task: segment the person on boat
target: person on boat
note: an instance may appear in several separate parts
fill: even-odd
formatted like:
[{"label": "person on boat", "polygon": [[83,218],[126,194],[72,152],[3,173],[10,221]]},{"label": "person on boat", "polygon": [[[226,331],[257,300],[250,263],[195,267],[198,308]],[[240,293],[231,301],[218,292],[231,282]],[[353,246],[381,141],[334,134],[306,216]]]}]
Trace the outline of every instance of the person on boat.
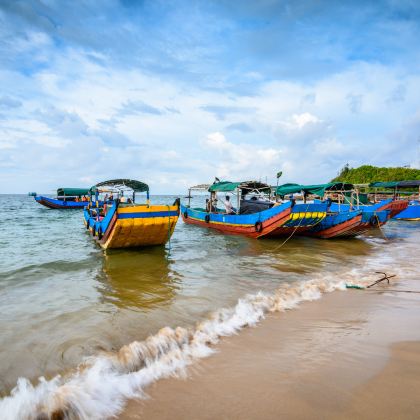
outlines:
[{"label": "person on boat", "polygon": [[211,192],[210,200],[210,204],[211,212],[216,213],[217,213],[217,204],[218,200],[217,199],[216,192]]},{"label": "person on boat", "polygon": [[235,214],[232,203],[231,204],[230,198],[231,197],[227,196],[225,198],[226,201],[224,202],[226,213],[226,214],[230,215],[231,214]]}]

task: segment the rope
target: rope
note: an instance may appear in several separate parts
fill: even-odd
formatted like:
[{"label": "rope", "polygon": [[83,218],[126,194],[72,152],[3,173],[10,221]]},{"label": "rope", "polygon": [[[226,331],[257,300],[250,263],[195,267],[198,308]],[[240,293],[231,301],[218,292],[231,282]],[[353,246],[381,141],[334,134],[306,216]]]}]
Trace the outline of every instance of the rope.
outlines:
[{"label": "rope", "polygon": [[376,214],[374,214],[376,218],[378,223],[378,228],[380,229],[382,236],[383,234],[384,239],[388,241],[388,238],[383,231],[382,227],[381,227],[379,218],[376,212],[374,213]]},{"label": "rope", "polygon": [[[292,237],[300,226],[304,218],[300,218],[302,219],[299,222],[299,223],[292,232],[289,237],[286,238],[280,245],[273,249],[276,251],[282,247],[288,240],[292,238]],[[323,218],[318,221],[318,222],[311,226],[313,227],[315,226],[323,220]],[[309,203],[306,208],[305,213],[306,213],[311,203]]]},{"label": "rope", "polygon": [[171,233],[170,235],[171,229],[171,220],[170,211],[170,207],[171,206],[167,205],[168,209],[168,251],[167,258],[168,260],[171,253]]}]

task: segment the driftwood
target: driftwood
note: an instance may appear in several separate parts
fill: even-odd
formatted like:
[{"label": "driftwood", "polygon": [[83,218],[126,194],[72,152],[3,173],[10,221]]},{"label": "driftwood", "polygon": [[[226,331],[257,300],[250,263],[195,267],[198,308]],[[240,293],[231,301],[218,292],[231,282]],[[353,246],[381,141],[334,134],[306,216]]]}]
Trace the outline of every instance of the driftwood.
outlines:
[{"label": "driftwood", "polygon": [[381,274],[382,274],[383,277],[377,280],[373,283],[367,286],[367,288],[369,288],[375,285],[376,285],[381,282],[386,280],[388,284],[390,284],[389,279],[390,279],[397,276],[395,275],[387,275],[386,273],[382,272],[376,272],[374,273]]}]

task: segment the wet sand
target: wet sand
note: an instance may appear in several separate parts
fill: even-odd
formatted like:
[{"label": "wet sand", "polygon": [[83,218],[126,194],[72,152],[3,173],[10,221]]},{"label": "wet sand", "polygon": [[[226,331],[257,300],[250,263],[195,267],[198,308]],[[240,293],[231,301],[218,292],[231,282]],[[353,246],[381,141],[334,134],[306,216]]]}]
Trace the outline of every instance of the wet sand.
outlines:
[{"label": "wet sand", "polygon": [[[120,419],[213,419],[217,418],[240,419],[305,419],[310,418],[337,419],[418,419],[420,414],[420,295],[400,293],[385,293],[352,290],[324,295],[320,300],[302,304],[299,308],[283,313],[271,315],[256,327],[243,330],[237,336],[226,338],[216,347],[217,353],[192,365],[182,378],[172,378],[159,381],[147,390],[149,399],[130,401]],[[412,281],[391,288],[409,289],[419,288],[420,282]]]}]

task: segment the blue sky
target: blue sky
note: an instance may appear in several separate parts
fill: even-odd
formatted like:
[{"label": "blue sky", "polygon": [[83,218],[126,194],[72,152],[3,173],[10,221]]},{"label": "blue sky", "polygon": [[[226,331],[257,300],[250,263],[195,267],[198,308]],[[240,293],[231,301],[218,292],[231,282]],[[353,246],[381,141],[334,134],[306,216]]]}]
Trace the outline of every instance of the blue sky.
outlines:
[{"label": "blue sky", "polygon": [[283,182],[324,182],[332,178],[344,164],[407,165],[419,167],[420,129],[420,3],[416,1],[223,1],[53,1],[0,1],[0,193],[33,191],[50,192],[61,186],[86,186],[114,177],[130,177],[148,182],[153,193],[182,193],[189,185],[212,181],[215,176],[225,179],[263,179],[273,183],[276,171],[283,170]]}]

